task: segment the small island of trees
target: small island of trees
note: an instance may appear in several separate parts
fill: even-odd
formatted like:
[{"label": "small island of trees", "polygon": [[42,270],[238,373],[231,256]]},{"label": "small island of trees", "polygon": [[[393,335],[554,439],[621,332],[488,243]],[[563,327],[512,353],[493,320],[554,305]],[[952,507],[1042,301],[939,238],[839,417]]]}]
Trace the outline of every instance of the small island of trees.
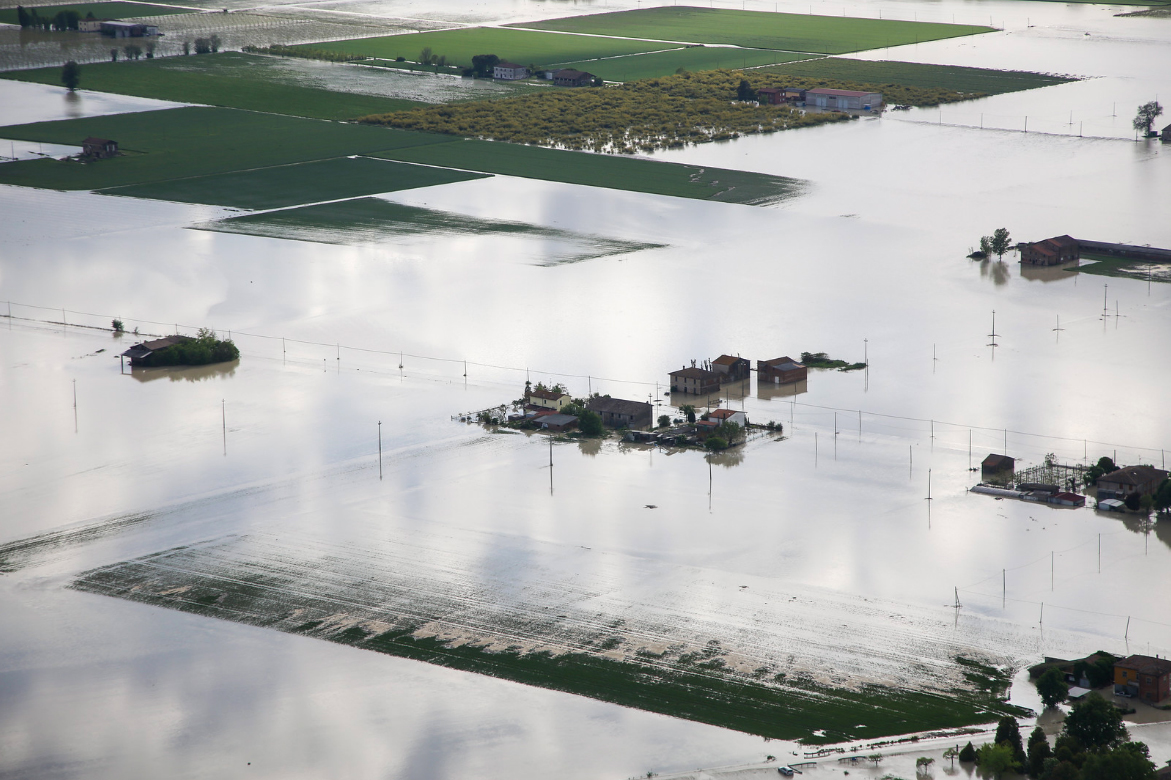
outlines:
[{"label": "small island of trees", "polygon": [[149,367],[182,366],[198,366],[237,360],[240,354],[235,344],[229,339],[218,339],[212,329],[201,328],[195,338],[185,337],[169,345],[156,350],[136,361],[138,365]]}]

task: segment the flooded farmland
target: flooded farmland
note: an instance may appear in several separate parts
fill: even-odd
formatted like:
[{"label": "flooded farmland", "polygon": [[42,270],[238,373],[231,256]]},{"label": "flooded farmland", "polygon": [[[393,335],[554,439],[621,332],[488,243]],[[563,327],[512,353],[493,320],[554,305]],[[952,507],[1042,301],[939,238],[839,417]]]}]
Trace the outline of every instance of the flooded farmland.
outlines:
[{"label": "flooded farmland", "polygon": [[[1171,21],[1112,16],[1123,8],[1024,2],[914,4],[883,4],[891,16],[976,23],[986,7],[1006,32],[864,56],[1075,73],[1084,81],[930,109],[659,153],[655,158],[795,177],[810,182],[803,195],[773,207],[740,206],[501,176],[381,195],[397,212],[437,220],[438,229],[406,232],[357,221],[343,241],[319,240],[329,226],[297,224],[300,236],[236,209],[4,186],[0,272],[0,615],[0,774],[17,777],[466,776],[621,778],[735,766],[742,777],[776,773],[765,757],[803,761],[806,746],[383,652],[335,639],[355,627],[376,636],[396,627],[461,646],[635,659],[637,652],[710,655],[744,676],[758,669],[849,691],[876,684],[924,693],[970,689],[956,656],[1016,673],[1011,702],[1040,709],[1019,670],[1045,656],[1171,652],[1169,522],[968,494],[983,456],[1006,450],[1021,465],[1113,459],[1162,467],[1171,436],[1166,407],[1171,286],[1154,277],[1022,270],[1015,254],[982,262],[965,259],[980,237],[1003,225],[1020,241],[1058,235],[1170,247],[1171,146],[1132,139],[1135,103],[1170,93]],[[679,400],[665,394],[668,370],[725,353],[763,359],[805,351],[870,363],[866,371],[814,370],[795,396],[752,382],[724,391],[723,404],[784,428],[710,460],[696,451],[498,431],[458,418],[520,397],[526,379],[653,402],[674,417]],[[232,333],[241,361],[197,369],[123,369],[116,355],[140,338],[205,326]],[[512,21],[618,7],[612,4],[364,4],[314,7],[449,23]],[[63,90],[0,81],[4,125],[71,116]],[[1158,723],[1133,728],[1159,762],[1171,759],[1171,729]],[[151,101],[83,93],[88,113],[147,110]],[[874,769],[911,775],[916,755],[939,755],[960,737],[947,736]],[[830,759],[813,776],[868,773]],[[839,739],[867,746],[861,717]],[[104,331],[117,316],[130,333]],[[510,236],[487,227],[526,226]]]}]

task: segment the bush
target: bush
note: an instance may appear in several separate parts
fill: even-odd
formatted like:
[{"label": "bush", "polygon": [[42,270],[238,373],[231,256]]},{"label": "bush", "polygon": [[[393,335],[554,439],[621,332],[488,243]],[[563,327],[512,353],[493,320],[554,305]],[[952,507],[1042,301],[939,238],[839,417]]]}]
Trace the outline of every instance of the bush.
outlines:
[{"label": "bush", "polygon": [[658,417],[658,427],[668,427],[671,421],[669,416],[664,414]]},{"label": "bush", "polygon": [[970,740],[965,747],[960,752],[958,757],[960,762],[972,763],[976,761],[977,757],[977,752]]},{"label": "bush", "polygon": [[716,451],[727,449],[729,443],[723,438],[715,434],[708,436],[703,445],[709,450]]},{"label": "bush", "polygon": [[71,60],[65,63],[62,69],[61,81],[70,91],[74,91],[80,83],[80,67],[76,62]]},{"label": "bush", "polygon": [[112,328],[116,333],[120,333],[124,332],[124,324],[122,320],[118,319],[112,319]]},{"label": "bush", "polygon": [[603,430],[602,418],[596,412],[585,410],[579,415],[578,422],[579,430],[584,434],[590,436],[596,436],[601,434]]}]

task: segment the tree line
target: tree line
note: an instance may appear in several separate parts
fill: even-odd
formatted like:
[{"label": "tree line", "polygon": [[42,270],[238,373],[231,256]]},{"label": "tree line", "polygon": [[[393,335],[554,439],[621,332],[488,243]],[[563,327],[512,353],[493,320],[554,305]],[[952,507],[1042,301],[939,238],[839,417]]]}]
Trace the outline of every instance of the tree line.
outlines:
[{"label": "tree line", "polygon": [[[78,30],[81,18],[78,12],[71,10],[61,10],[51,17],[40,17],[36,7],[26,9],[22,6],[18,6],[17,11],[19,25],[23,29],[38,29],[59,31]],[[91,11],[86,17],[87,21],[95,18]]]}]

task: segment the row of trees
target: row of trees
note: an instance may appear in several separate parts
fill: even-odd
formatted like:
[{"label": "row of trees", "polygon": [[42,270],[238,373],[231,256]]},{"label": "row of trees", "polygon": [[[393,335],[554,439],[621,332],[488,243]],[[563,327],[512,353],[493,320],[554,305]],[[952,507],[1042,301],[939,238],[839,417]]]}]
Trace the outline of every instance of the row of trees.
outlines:
[{"label": "row of trees", "polygon": [[1156,767],[1150,760],[1149,748],[1143,743],[1130,741],[1118,708],[1097,694],[1093,694],[1073,706],[1052,748],[1042,728],[1037,726],[1029,736],[1027,748],[1023,745],[1018,722],[1013,717],[1000,719],[994,741],[976,749],[970,741],[959,753],[950,750],[946,757],[977,764],[985,775],[999,778],[1008,773],[1023,773],[1037,780],[1154,780]]},{"label": "row of trees", "polygon": [[[78,12],[71,10],[61,10],[51,17],[40,17],[37,8],[26,8],[18,6],[17,11],[19,23],[22,29],[38,29],[59,31],[78,30],[81,18]],[[85,18],[91,20],[95,18],[91,11]]]},{"label": "row of trees", "polygon": [[991,236],[982,236],[979,242],[979,251],[986,256],[990,256],[995,253],[998,258],[1002,258],[1005,253],[1011,249],[1011,236],[1006,228],[1001,227],[996,229]]}]

